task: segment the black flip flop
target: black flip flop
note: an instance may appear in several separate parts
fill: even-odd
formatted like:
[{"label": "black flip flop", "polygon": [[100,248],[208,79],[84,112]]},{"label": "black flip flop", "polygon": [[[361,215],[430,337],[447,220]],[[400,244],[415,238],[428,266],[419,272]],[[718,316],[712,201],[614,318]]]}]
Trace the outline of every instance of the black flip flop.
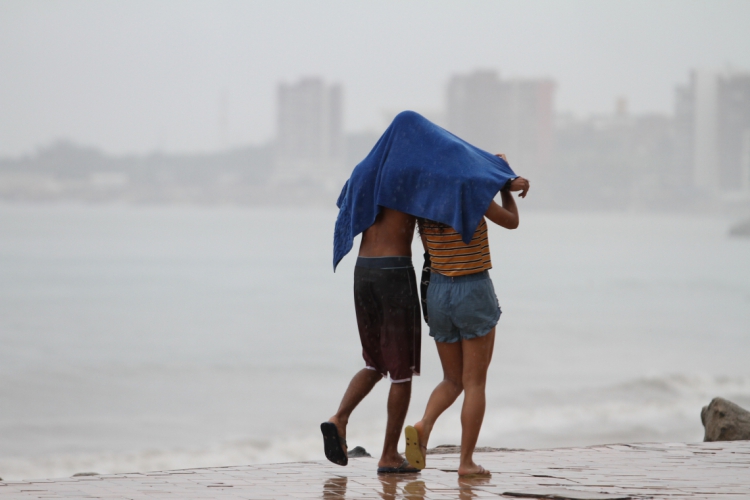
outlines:
[{"label": "black flip flop", "polygon": [[410,466],[408,460],[404,459],[403,463],[397,467],[380,467],[376,470],[378,474],[397,474],[414,473],[418,473],[421,471],[418,469]]},{"label": "black flip flop", "polygon": [[335,424],[331,422],[323,422],[320,427],[324,440],[324,448],[325,454],[328,460],[338,465],[345,466],[348,464],[348,458],[343,449],[347,447],[346,440],[339,435],[338,430]]}]

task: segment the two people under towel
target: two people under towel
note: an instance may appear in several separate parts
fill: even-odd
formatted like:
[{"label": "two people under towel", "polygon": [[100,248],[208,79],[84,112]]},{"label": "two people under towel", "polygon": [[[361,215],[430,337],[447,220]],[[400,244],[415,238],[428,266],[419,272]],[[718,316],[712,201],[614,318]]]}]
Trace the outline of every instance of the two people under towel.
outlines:
[{"label": "two people under towel", "polygon": [[[520,222],[513,192],[524,198],[529,190],[529,181],[515,174],[502,154],[494,155],[469,144],[416,113],[409,111],[398,114],[367,157],[355,167],[338,200],[339,213],[334,230],[334,268],[352,248],[354,236],[362,234],[354,275],[355,310],[365,367],[355,374],[345,392],[337,412],[321,426],[326,457],[340,466],[348,463],[346,432],[351,413],[383,377],[390,377],[385,438],[377,473],[416,473],[425,467],[427,446],[435,421],[463,392],[461,453],[458,471],[459,476],[490,475],[489,471],[474,462],[473,456],[485,411],[485,386],[501,309],[488,272],[492,267],[487,220],[506,229],[515,229]],[[405,459],[397,449],[410,401],[412,377],[420,373],[421,323],[420,307],[435,343],[443,370],[443,379],[430,395],[422,420],[404,429],[406,444]],[[426,255],[421,280],[418,284],[410,255],[416,227]],[[501,204],[493,201],[499,192]]]}]

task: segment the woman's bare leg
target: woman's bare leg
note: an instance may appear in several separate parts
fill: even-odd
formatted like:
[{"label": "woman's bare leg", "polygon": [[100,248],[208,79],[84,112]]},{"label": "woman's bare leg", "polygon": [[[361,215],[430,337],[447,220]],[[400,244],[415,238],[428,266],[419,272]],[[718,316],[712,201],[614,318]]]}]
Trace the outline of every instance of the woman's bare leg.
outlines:
[{"label": "woman's bare leg", "polygon": [[484,417],[486,403],[485,390],[487,372],[491,359],[494,345],[495,331],[494,327],[489,333],[482,337],[461,341],[463,352],[463,369],[462,380],[465,393],[461,416],[462,429],[461,454],[458,474],[463,475],[481,472],[482,468],[473,462],[473,454]]},{"label": "woman's bare leg", "polygon": [[463,359],[464,359],[461,341],[453,343],[436,342],[437,348],[444,374],[444,378],[433,391],[428,401],[423,418],[414,425],[419,437],[420,446],[426,447],[433,427],[437,419],[446,409],[452,405],[463,390],[462,385]]}]

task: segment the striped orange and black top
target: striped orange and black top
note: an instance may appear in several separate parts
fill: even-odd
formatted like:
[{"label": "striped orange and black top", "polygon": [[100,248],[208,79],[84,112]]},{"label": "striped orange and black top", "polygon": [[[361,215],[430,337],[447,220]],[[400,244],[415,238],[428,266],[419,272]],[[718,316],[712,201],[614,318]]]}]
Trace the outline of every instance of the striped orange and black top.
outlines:
[{"label": "striped orange and black top", "polygon": [[460,276],[478,273],[492,268],[488,240],[488,230],[486,221],[483,217],[475,232],[471,241],[468,245],[463,242],[459,233],[449,226],[436,227],[436,225],[427,223],[420,224],[420,231],[426,244],[430,257],[432,270],[447,276]]}]

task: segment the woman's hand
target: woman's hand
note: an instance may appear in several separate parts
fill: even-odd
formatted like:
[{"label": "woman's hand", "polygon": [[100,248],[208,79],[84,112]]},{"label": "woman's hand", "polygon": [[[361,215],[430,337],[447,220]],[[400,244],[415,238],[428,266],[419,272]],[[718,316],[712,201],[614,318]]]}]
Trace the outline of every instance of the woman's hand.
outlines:
[{"label": "woman's hand", "polygon": [[[511,182],[506,191],[521,191],[519,197],[524,198],[529,190],[530,184],[528,180],[522,177],[518,177]],[[508,162],[507,161],[506,154],[498,153],[494,155]]]},{"label": "woman's hand", "polygon": [[530,188],[530,184],[528,180],[522,177],[517,177],[511,181],[509,186],[507,190],[512,192],[517,191],[522,191],[518,196],[524,199]]}]

